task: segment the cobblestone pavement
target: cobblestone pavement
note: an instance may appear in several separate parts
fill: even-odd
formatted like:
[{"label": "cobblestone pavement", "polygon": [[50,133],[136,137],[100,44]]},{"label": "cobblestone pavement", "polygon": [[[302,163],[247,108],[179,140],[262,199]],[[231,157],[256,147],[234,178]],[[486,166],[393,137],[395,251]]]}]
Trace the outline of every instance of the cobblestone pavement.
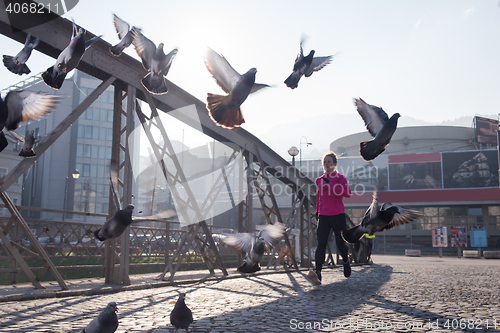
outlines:
[{"label": "cobblestone pavement", "polygon": [[375,265],[354,266],[351,278],[343,278],[342,268],[323,269],[323,286],[314,286],[307,277],[307,271],[259,275],[137,290],[132,290],[98,295],[35,299],[0,303],[0,332],[80,332],[111,300],[118,303],[119,332],[143,332],[164,333],[173,331],[169,321],[169,314],[179,293],[186,292],[186,303],[193,311],[194,322],[191,326],[191,332],[429,332],[500,332],[500,260],[389,256],[378,255],[373,257]]}]

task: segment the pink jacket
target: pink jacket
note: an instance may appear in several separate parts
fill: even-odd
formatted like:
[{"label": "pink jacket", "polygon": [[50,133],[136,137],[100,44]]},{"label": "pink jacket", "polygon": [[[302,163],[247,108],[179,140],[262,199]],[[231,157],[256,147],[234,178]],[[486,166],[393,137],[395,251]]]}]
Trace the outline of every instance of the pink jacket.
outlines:
[{"label": "pink jacket", "polygon": [[[317,186],[316,213],[317,212],[321,215],[331,216],[345,213],[345,209],[343,203],[343,197],[347,198],[351,197],[351,192],[346,177],[336,171],[328,175],[325,174],[317,178],[315,182]],[[322,177],[327,177],[330,181],[328,184]]]}]

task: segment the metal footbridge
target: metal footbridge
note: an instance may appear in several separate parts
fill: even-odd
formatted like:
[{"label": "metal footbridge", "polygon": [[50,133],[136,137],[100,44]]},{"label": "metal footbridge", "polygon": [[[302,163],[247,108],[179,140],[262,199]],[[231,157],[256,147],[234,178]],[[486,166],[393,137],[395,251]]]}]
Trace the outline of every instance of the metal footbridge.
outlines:
[{"label": "metal footbridge", "polygon": [[[36,288],[43,288],[40,281],[46,272],[50,271],[62,288],[67,289],[65,282],[9,197],[6,191],[80,116],[110,85],[114,85],[114,105],[112,158],[120,161],[120,169],[118,182],[121,186],[122,200],[125,205],[131,203],[132,191],[130,184],[132,179],[128,137],[134,127],[134,114],[136,114],[153,149],[154,155],[175,199],[184,208],[177,212],[187,222],[188,228],[172,258],[166,264],[160,279],[172,279],[184,257],[183,246],[194,246],[203,257],[209,270],[219,269],[227,275],[226,268],[220,256],[204,217],[204,211],[217,199],[216,195],[224,184],[224,176],[216,181],[214,187],[202,202],[195,198],[166,131],[158,115],[187,107],[195,108],[199,121],[181,112],[171,113],[175,118],[200,131],[213,139],[232,148],[234,152],[228,163],[239,153],[245,162],[238,172],[245,173],[248,190],[244,201],[239,204],[238,232],[252,232],[252,202],[255,194],[259,198],[267,223],[286,223],[271,189],[270,178],[274,177],[292,189],[296,198],[290,215],[295,214],[299,217],[301,262],[305,262],[310,249],[311,237],[311,215],[314,211],[315,198],[314,183],[256,137],[242,128],[226,129],[218,126],[210,119],[204,103],[171,82],[167,82],[169,92],[163,95],[152,95],[143,88],[140,81],[147,73],[140,62],[124,53],[118,58],[109,53],[110,43],[100,39],[86,51],[77,68],[103,82],[91,93],[50,133],[44,137],[37,147],[37,157],[30,159],[24,159],[0,181],[0,197],[13,216],[7,225],[0,229],[0,238],[9,252]],[[41,39],[37,50],[55,59],[67,45],[72,33],[72,22],[51,13],[40,15],[26,13],[22,19],[30,21],[33,27],[23,30],[22,24],[4,15],[0,15],[0,33],[23,44],[28,33]],[[129,237],[126,231],[119,239],[106,241],[104,273],[107,283],[125,284],[129,283]],[[18,247],[23,245],[10,243],[8,236],[14,225],[18,225],[34,247],[33,256],[43,260],[44,268],[37,277],[19,252]],[[292,269],[299,268],[293,254],[287,265]],[[179,184],[184,185],[185,193],[181,194],[177,189]],[[160,138],[151,134],[152,129],[161,133]],[[86,39],[96,36],[87,30]],[[292,248],[287,233],[284,241]],[[123,250],[118,254],[116,249],[120,244]],[[197,237],[200,232],[207,237]],[[7,0],[6,5],[15,1]]]}]

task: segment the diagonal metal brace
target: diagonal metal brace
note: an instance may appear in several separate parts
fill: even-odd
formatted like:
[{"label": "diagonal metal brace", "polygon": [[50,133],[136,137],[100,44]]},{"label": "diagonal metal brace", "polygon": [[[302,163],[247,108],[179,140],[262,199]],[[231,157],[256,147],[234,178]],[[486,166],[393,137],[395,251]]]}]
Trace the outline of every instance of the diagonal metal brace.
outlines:
[{"label": "diagonal metal brace", "polygon": [[[269,216],[271,212],[274,213],[277,218],[279,223],[283,223],[283,222],[275,196],[272,192],[272,188],[268,177],[267,177],[264,163],[260,154],[258,146],[256,144],[255,148],[256,154],[260,167],[260,175],[265,181],[266,190],[267,194],[271,200],[273,206],[269,213],[265,211],[267,207],[264,200],[263,196],[259,195],[260,200],[265,212],[266,218],[269,224],[273,224]],[[287,233],[285,232],[284,236],[285,244],[293,251],[289,238]],[[294,255],[291,256],[292,265],[295,269],[299,269]],[[260,187],[259,186],[257,178],[258,177],[254,177],[254,183],[256,188]]]},{"label": "diagonal metal brace", "polygon": [[[43,269],[41,273],[45,273],[49,269],[60,286],[62,290],[67,290],[69,289],[61,276],[45,251],[35,236],[31,231],[21,215],[2,186],[0,184],[0,197],[12,215],[14,215],[18,223],[25,235],[34,247],[36,251],[44,262],[47,269]],[[18,251],[12,246],[3,229],[0,228],[0,237],[12,255],[33,284],[37,290],[45,288],[39,282],[43,275],[41,276],[35,277],[33,273]]]}]

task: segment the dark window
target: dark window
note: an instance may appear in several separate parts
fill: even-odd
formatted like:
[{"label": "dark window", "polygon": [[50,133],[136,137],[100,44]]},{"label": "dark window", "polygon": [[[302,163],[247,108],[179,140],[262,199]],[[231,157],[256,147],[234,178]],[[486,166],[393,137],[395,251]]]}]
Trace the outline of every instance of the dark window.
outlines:
[{"label": "dark window", "polygon": [[85,119],[87,119],[92,120],[93,118],[93,109],[94,108],[90,107],[85,111]]},{"label": "dark window", "polygon": [[85,128],[85,138],[90,139],[92,139],[92,133],[93,129],[92,126],[87,125]]},{"label": "dark window", "polygon": [[91,153],[92,158],[98,159],[96,158],[98,158],[99,146],[95,145],[93,145],[92,150],[92,155]]},{"label": "dark window", "polygon": [[469,216],[482,216],[482,210],[481,206],[477,207],[471,206],[469,206]]},{"label": "dark window", "polygon": [[83,125],[78,125],[78,138],[84,138],[85,136],[85,126]]},{"label": "dark window", "polygon": [[83,157],[83,144],[77,144],[77,149],[76,156],[79,157]]},{"label": "dark window", "polygon": [[91,145],[85,145],[84,150],[84,157],[89,158],[91,157]]},{"label": "dark window", "polygon": [[83,177],[90,177],[90,164],[83,164]]},{"label": "dark window", "polygon": [[93,119],[95,120],[99,120],[100,118],[100,109],[96,107],[94,107],[93,114]]},{"label": "dark window", "polygon": [[92,138],[96,140],[99,140],[99,127],[95,126],[93,126],[93,134]]}]

